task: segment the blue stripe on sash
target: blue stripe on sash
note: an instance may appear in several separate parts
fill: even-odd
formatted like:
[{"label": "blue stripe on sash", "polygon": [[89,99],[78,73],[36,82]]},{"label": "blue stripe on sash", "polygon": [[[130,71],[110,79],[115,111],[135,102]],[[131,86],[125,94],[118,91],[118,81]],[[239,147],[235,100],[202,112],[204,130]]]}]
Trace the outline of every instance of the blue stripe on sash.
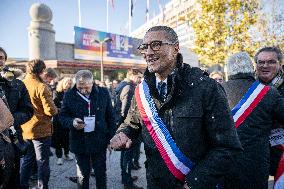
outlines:
[{"label": "blue stripe on sash", "polygon": [[194,163],[189,160],[179,149],[176,145],[169,132],[162,120],[159,116],[154,102],[150,95],[149,88],[144,79],[142,83],[146,100],[148,101],[149,105],[150,108],[154,119],[157,123],[162,132],[170,146],[172,150],[180,162],[181,162],[185,165],[191,170],[194,165]]},{"label": "blue stripe on sash", "polygon": [[252,85],[248,90],[241,100],[239,102],[232,110],[232,112],[231,110],[233,117],[236,113],[246,101],[253,92],[257,87],[258,86],[260,82],[259,81],[255,81]]}]

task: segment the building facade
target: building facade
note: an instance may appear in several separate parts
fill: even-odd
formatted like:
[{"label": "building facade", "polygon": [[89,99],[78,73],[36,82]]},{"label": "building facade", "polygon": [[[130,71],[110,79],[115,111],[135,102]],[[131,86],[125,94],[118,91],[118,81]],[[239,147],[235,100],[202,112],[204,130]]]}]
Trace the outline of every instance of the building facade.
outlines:
[{"label": "building facade", "polygon": [[185,62],[189,63],[193,66],[199,66],[198,59],[197,55],[190,51],[194,45],[194,32],[187,17],[188,14],[195,10],[196,6],[195,0],[173,0],[168,3],[162,9],[158,15],[151,19],[147,22],[131,33],[131,37],[139,38],[143,38],[146,31],[151,27],[158,25],[165,25],[173,28],[176,32],[179,38],[181,49],[182,54],[183,52]]}]

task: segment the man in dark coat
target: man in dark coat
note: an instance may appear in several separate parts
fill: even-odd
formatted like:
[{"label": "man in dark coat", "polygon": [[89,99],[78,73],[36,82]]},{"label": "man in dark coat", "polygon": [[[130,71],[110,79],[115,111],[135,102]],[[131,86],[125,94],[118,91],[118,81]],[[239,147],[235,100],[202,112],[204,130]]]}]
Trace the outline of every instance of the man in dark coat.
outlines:
[{"label": "man in dark coat", "polygon": [[[264,47],[259,50],[256,54],[254,58],[254,59],[256,63],[256,73],[258,78],[263,84],[273,86],[278,90],[283,98],[284,98],[284,67],[280,65],[282,64],[283,56],[282,51],[277,47]],[[276,174],[278,178],[277,171],[279,163],[279,162],[281,158],[284,154],[284,150],[280,145],[270,148],[270,175],[276,176]],[[283,124],[279,126],[279,122],[278,124],[276,120],[273,127],[284,127],[284,125]],[[277,180],[277,178],[274,179]]]},{"label": "man in dark coat", "polygon": [[96,181],[96,189],[106,189],[106,151],[109,140],[114,134],[116,129],[113,108],[111,102],[110,96],[106,88],[99,87],[93,84],[93,74],[88,70],[80,70],[75,74],[76,85],[70,90],[65,93],[59,116],[62,126],[70,128],[70,151],[74,153],[77,163],[78,188],[87,189],[89,188],[90,167],[94,169]]},{"label": "man in dark coat", "polygon": [[[16,135],[13,136],[13,140],[16,141],[17,146],[14,145],[15,157],[15,166],[14,168],[8,184],[6,187],[9,188],[18,188],[20,183],[20,178],[19,174],[20,164],[21,149],[25,146],[23,142],[21,125],[30,120],[33,115],[33,109],[28,92],[23,82],[13,77],[13,72],[8,69],[10,68],[6,67],[2,71],[0,78],[0,93],[3,95],[0,95],[1,98],[6,101],[12,114],[14,118],[14,128],[16,131]],[[4,49],[0,47],[0,61],[4,66],[7,59],[7,55]],[[0,179],[2,182],[4,179]],[[6,75],[8,79],[10,80],[6,79]],[[17,147],[22,147],[20,149]]]},{"label": "man in dark coat", "polygon": [[[127,77],[121,82],[119,84],[116,89],[116,93],[115,97],[114,106],[116,118],[116,122],[117,126],[124,122],[125,119],[129,110],[131,103],[131,98],[132,100],[134,94],[135,86],[140,83],[142,76],[142,74],[138,71],[131,69],[129,69],[127,73]],[[134,180],[131,175],[132,164],[132,160],[134,156],[134,149],[138,148],[139,147],[138,153],[140,153],[140,141],[137,141],[135,145],[131,145],[133,146],[129,149],[126,149],[121,151],[121,161],[120,159],[121,166],[121,170],[122,182],[124,185],[124,189],[131,188],[140,188],[133,184],[133,180]]]},{"label": "man in dark coat", "polygon": [[[269,137],[271,129],[275,119],[284,124],[284,100],[275,88],[271,87],[268,91],[248,116],[244,119],[242,123],[238,124],[235,118],[236,125],[239,138],[244,149],[244,153],[235,158],[235,164],[234,169],[227,174],[225,185],[225,189],[264,189],[268,187],[269,167]],[[234,113],[233,107],[234,109],[241,99],[245,99],[247,93],[248,95],[249,93],[248,89],[252,87],[255,81],[254,76],[254,68],[251,60],[248,54],[244,52],[233,54],[228,60],[227,68],[229,80],[223,84],[225,90],[227,94],[229,105]],[[254,102],[249,103],[253,104]]]},{"label": "man in dark coat", "polygon": [[[192,68],[188,65],[183,63],[182,56],[179,52],[179,47],[178,38],[173,29],[166,26],[154,26],[146,32],[143,42],[138,48],[146,61],[148,66],[144,75],[144,79],[136,90],[132,104],[126,119],[117,133],[111,140],[111,146],[114,148],[128,148],[141,130],[145,148],[146,160],[145,166],[146,168],[147,188],[152,189],[179,189],[183,188],[202,189],[215,188],[225,174],[235,154],[241,153],[242,149],[232,119],[225,94],[221,86],[198,68]],[[146,116],[141,107],[141,99],[144,93],[146,97],[147,103],[142,103],[147,107]],[[142,89],[145,89],[143,94]]]}]

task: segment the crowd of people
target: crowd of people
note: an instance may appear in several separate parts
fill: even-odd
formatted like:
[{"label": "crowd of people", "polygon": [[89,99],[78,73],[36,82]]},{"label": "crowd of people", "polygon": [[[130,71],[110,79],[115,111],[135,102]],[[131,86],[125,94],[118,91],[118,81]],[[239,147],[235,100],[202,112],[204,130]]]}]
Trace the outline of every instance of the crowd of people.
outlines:
[{"label": "crowd of people", "polygon": [[128,70],[126,78],[120,82],[116,80],[105,85],[94,80],[92,72],[88,70],[79,70],[73,78],[67,77],[60,78],[54,69],[47,68],[43,60],[37,59],[27,62],[24,80],[20,80],[14,70],[5,65],[8,56],[4,49],[0,47],[0,60],[3,65],[0,81],[0,189],[29,189],[29,179],[34,176],[38,181],[38,188],[47,189],[50,175],[49,159],[52,154],[50,148],[54,147],[58,167],[66,161],[76,160],[77,174],[74,181],[79,189],[89,189],[89,180],[91,173],[96,178],[96,189],[107,189],[106,154],[108,149],[121,150],[120,164],[121,170],[121,179],[124,189],[142,189],[133,182],[138,178],[131,175],[131,170],[140,168],[139,159],[141,142],[144,142],[147,189],[209,189],[213,188],[232,189],[267,189],[269,175],[274,176],[274,189],[284,189],[284,127],[284,72],[282,64],[283,54],[279,47],[262,47],[254,56],[255,68],[251,57],[245,52],[238,52],[228,57],[226,75],[219,71],[208,73],[183,62],[183,57],[179,50],[179,42],[177,34],[172,28],[165,26],[154,26],[147,31],[138,49],[147,63],[145,74],[135,69]]}]

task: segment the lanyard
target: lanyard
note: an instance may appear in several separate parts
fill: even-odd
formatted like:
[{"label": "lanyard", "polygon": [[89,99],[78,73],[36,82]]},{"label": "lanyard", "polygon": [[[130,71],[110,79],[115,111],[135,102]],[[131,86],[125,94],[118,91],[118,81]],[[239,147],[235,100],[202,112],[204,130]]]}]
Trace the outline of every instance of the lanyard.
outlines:
[{"label": "lanyard", "polygon": [[91,107],[90,106],[91,100],[86,97],[83,95],[78,91],[77,90],[77,95],[78,93],[80,97],[88,103],[88,109],[89,117],[91,114]]}]

